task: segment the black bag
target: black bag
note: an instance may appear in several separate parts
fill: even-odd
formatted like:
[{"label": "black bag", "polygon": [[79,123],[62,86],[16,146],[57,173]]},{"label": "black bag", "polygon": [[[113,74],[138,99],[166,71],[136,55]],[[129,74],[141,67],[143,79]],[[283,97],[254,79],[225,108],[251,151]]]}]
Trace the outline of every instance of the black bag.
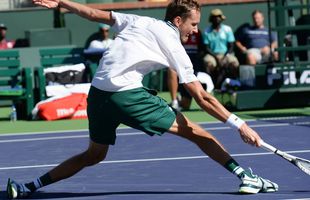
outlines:
[{"label": "black bag", "polygon": [[86,81],[85,65],[83,64],[79,64],[77,65],[67,66],[53,67],[44,69],[45,76],[46,80],[46,85],[55,85],[62,84],[60,85],[69,84],[85,83]]}]

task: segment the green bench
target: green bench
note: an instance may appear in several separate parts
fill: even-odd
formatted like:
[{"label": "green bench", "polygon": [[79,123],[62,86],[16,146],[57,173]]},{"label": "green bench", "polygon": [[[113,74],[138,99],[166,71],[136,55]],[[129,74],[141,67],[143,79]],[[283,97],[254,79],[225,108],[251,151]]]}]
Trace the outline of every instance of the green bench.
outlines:
[{"label": "green bench", "polygon": [[32,110],[34,106],[33,92],[32,71],[30,68],[20,68],[19,52],[16,50],[1,50],[0,53],[0,100],[12,101],[15,106],[16,106],[17,110],[17,115],[18,119],[30,119]]},{"label": "green bench", "polygon": [[44,68],[59,66],[66,65],[72,65],[82,63],[84,63],[86,67],[86,78],[88,82],[90,82],[97,68],[97,64],[88,62],[83,53],[84,49],[83,48],[67,47],[62,48],[44,48],[39,50],[40,59],[41,67],[36,67],[34,71],[35,87],[36,102],[46,99],[46,93],[45,89],[46,85],[46,80],[44,74]]}]

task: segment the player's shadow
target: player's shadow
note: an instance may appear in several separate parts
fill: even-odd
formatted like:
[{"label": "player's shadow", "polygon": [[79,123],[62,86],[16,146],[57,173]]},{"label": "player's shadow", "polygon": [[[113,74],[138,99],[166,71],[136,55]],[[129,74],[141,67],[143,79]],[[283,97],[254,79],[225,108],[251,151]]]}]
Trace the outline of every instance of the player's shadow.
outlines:
[{"label": "player's shadow", "polygon": [[[127,195],[125,196],[132,195],[143,195],[147,198],[147,195],[180,195],[213,195],[243,195],[241,196],[247,195],[252,196],[249,194],[241,194],[237,192],[222,192],[218,191],[210,192],[211,191],[206,192],[202,192],[180,191],[130,191],[108,192],[91,192],[85,193],[63,192],[40,192],[40,191],[35,193],[28,198],[26,199],[49,199],[66,198],[85,197],[85,198],[89,197],[102,196],[100,197],[109,196],[114,196],[112,195],[118,196]],[[283,194],[302,193],[310,193],[310,189],[309,191],[301,190],[303,191],[288,191],[276,192],[279,193]],[[0,199],[6,199],[6,192],[1,190],[0,195]],[[222,198],[224,199],[226,198],[230,198],[227,196]]]},{"label": "player's shadow", "polygon": [[[30,196],[30,197],[26,199],[51,199],[64,198],[85,197],[92,197],[96,196],[98,197],[111,196],[115,195],[118,196],[127,195],[125,196],[132,195],[174,195],[178,194],[191,195],[189,194],[196,195],[214,195],[218,194],[225,195],[240,195],[239,193],[235,192],[201,192],[181,191],[129,191],[109,192],[89,192],[85,193],[63,192],[42,192],[38,191]],[[6,199],[6,192],[2,191],[0,193],[0,199]]]}]

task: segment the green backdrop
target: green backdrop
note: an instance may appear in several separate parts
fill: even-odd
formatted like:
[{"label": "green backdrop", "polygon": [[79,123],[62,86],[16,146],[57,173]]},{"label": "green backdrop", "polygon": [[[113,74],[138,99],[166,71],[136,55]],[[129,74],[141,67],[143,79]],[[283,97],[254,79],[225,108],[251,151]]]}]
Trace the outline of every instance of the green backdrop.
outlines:
[{"label": "green backdrop", "polygon": [[[53,26],[53,10],[39,8],[34,9],[9,11],[0,11],[0,23],[5,23],[9,29],[7,35],[9,39],[25,38],[25,32],[28,32],[34,29],[45,29],[50,30]],[[208,25],[208,17],[211,9],[218,8],[222,9],[227,18],[224,23],[228,24],[234,29],[246,22],[251,22],[251,12],[255,9],[261,9],[267,17],[267,4],[263,2],[260,3],[232,4],[227,4],[202,6],[202,14],[200,26],[202,30]],[[91,22],[76,15],[71,13],[66,13],[64,16],[66,28],[70,30],[72,39],[71,41],[73,45],[80,46],[84,46],[85,42],[90,35],[97,31],[98,27],[97,23]],[[163,8],[153,8],[149,9],[138,9],[118,10],[121,12],[130,13],[154,17],[161,19],[164,17],[165,9]]]}]

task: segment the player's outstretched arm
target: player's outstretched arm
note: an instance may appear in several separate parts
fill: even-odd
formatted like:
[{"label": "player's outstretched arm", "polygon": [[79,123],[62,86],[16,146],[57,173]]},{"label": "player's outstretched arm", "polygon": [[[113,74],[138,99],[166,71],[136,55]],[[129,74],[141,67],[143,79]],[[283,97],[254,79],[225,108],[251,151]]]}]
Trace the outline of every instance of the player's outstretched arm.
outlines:
[{"label": "player's outstretched arm", "polygon": [[185,87],[193,97],[199,106],[204,110],[214,117],[223,122],[227,123],[232,126],[238,129],[238,130],[243,141],[249,144],[257,146],[260,146],[261,137],[242,120],[233,114],[228,111],[217,99],[210,94],[205,91],[198,80],[190,83],[184,84]]},{"label": "player's outstretched arm", "polygon": [[32,2],[36,5],[37,5],[48,8],[54,8],[58,7],[58,5],[60,1],[61,0],[32,0]]},{"label": "player's outstretched arm", "polygon": [[32,0],[34,4],[40,6],[45,7],[51,9],[55,8],[60,7],[64,8],[80,16],[89,20],[107,24],[109,25],[113,25],[115,21],[111,16],[111,12],[109,11],[105,11],[97,9],[91,8],[82,4],[67,0]]}]

